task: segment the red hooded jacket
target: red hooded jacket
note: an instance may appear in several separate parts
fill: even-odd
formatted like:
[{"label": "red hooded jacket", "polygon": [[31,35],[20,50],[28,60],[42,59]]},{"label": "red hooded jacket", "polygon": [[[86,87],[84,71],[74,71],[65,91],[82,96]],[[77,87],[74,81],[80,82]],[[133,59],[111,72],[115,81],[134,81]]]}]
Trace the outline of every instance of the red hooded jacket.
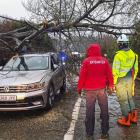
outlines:
[{"label": "red hooded jacket", "polygon": [[108,87],[113,87],[113,76],[111,67],[108,61],[103,57],[101,57],[100,46],[96,44],[91,44],[87,50],[87,57],[89,57],[85,59],[82,64],[81,67],[79,75],[79,77],[77,89],[78,90],[82,89],[84,86],[84,90],[93,90],[100,89],[106,87],[107,80],[109,83]]}]

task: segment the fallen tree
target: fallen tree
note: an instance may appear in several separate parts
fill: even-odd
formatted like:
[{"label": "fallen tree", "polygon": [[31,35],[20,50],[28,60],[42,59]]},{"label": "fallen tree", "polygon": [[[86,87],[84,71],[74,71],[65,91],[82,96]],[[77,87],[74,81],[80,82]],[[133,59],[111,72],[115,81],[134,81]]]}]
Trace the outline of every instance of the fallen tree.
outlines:
[{"label": "fallen tree", "polygon": [[[60,34],[60,40],[62,35],[72,41],[73,34],[77,35],[81,39],[83,34],[91,32],[97,34],[97,33],[102,34],[110,34],[116,36],[116,37],[121,34],[124,33],[128,35],[136,35],[136,27],[135,23],[140,20],[139,19],[138,11],[139,7],[138,5],[140,4],[138,0],[134,1],[122,0],[93,0],[95,1],[87,0],[72,0],[68,1],[64,0],[62,3],[62,0],[28,0],[28,2],[23,4],[26,9],[32,14],[32,17],[39,18],[44,22],[42,23],[35,24],[31,22],[21,20],[17,20],[0,15],[0,17],[5,19],[23,23],[25,27],[2,33],[0,33],[0,42],[2,43],[13,52],[19,52],[24,46],[29,45],[31,41],[38,36],[45,33],[48,34],[53,32]],[[10,46],[7,41],[9,39],[15,41],[16,47]]]}]

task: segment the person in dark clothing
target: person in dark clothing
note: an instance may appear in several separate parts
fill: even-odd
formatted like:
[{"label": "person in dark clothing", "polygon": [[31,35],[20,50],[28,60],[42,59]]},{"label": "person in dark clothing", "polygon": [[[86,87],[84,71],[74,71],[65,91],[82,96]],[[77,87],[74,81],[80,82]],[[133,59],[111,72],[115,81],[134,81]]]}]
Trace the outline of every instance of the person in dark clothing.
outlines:
[{"label": "person in dark clothing", "polygon": [[0,66],[4,66],[8,61],[8,59],[3,57],[3,56],[0,55]]},{"label": "person in dark clothing", "polygon": [[4,66],[4,60],[3,56],[0,55],[0,66]]},{"label": "person in dark clothing", "polygon": [[8,62],[8,58],[4,58],[3,61],[3,66]]},{"label": "person in dark clothing", "polygon": [[79,76],[78,84],[77,88],[79,97],[81,97],[81,90],[84,86],[84,88],[86,95],[86,118],[85,123],[87,135],[87,137],[92,137],[94,133],[95,121],[95,106],[96,98],[98,98],[98,102],[101,110],[100,117],[102,119],[101,126],[102,133],[105,135],[108,135],[109,125],[108,105],[106,86],[108,80],[108,86],[110,95],[112,94],[113,88],[113,76],[111,67],[108,61],[108,60],[103,57],[101,57],[100,46],[97,44],[91,44],[87,50],[87,57],[82,63]]}]

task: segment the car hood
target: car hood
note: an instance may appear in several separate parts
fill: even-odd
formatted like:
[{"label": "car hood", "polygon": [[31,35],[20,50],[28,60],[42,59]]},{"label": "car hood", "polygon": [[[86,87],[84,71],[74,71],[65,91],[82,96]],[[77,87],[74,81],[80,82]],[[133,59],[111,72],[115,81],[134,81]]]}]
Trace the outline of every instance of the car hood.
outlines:
[{"label": "car hood", "polygon": [[11,85],[15,85],[28,84],[38,82],[46,75],[50,72],[45,70],[41,70],[39,71],[10,71],[12,72],[8,71],[1,71],[0,74],[0,86]]}]

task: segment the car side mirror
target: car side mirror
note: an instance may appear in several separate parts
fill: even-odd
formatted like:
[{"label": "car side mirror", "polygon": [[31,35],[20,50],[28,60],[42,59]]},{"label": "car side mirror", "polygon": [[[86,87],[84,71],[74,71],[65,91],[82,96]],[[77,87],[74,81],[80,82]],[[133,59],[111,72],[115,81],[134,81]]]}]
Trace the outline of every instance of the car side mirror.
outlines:
[{"label": "car side mirror", "polygon": [[55,70],[56,69],[58,68],[58,65],[56,64],[53,65]]}]

